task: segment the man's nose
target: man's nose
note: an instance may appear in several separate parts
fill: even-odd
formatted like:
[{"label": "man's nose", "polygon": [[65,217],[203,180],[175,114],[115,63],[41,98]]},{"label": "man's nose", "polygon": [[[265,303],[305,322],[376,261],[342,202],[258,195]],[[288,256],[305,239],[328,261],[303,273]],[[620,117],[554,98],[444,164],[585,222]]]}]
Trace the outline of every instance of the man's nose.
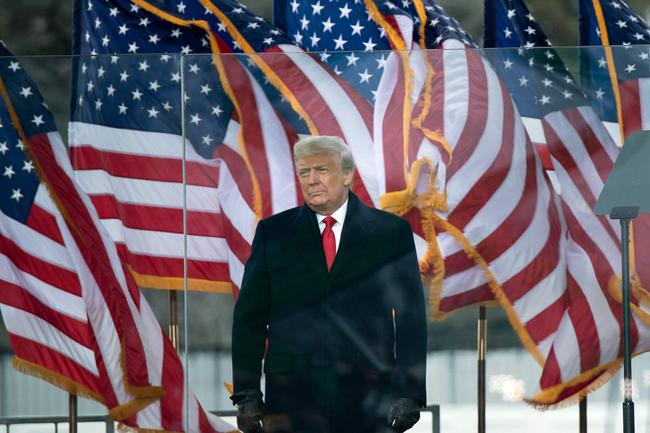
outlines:
[{"label": "man's nose", "polygon": [[317,170],[312,170],[309,172],[308,183],[310,184],[314,184],[318,183],[318,175],[316,171]]}]

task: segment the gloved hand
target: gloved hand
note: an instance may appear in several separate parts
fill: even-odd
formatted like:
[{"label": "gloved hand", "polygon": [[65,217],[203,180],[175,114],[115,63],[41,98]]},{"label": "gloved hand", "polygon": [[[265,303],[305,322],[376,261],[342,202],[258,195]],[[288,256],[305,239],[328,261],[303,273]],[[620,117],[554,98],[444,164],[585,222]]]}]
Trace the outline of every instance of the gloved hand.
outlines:
[{"label": "gloved hand", "polygon": [[262,393],[258,390],[245,390],[232,395],[231,400],[238,406],[237,413],[237,424],[239,429],[245,433],[263,433],[262,420],[264,405],[262,399]]},{"label": "gloved hand", "polygon": [[391,404],[388,414],[388,424],[396,433],[401,433],[411,428],[420,419],[420,412],[418,403],[414,399],[408,398],[400,398]]}]

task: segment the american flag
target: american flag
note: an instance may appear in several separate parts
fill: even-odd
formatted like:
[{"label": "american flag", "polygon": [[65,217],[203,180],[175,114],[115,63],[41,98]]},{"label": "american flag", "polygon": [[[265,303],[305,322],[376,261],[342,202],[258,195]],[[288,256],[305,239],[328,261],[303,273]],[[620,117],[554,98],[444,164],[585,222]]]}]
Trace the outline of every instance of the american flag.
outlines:
[{"label": "american flag", "polygon": [[6,178],[0,186],[0,268],[0,307],[16,356],[14,364],[19,370],[45,379],[69,392],[92,398],[107,406],[110,415],[128,426],[147,429],[203,432],[234,431],[233,427],[203,410],[186,386],[183,368],[180,359],[133,280],[112,241],[102,227],[89,200],[72,179],[72,170],[66,150],[40,94],[19,63],[4,47],[0,47],[0,157]]},{"label": "american flag", "polygon": [[[580,65],[581,83],[590,95],[592,104],[603,120],[622,123],[622,132],[624,136],[638,130],[650,130],[650,72],[650,25],[622,0],[580,0],[580,45],[584,47],[581,51]],[[622,134],[615,130],[614,136],[618,139]],[[604,29],[598,24],[601,18],[604,24]],[[616,88],[612,86],[612,82],[616,82]],[[602,46],[613,46],[606,49]]]},{"label": "american flag", "polygon": [[[322,9],[319,14],[309,13],[321,6],[318,1],[275,2],[275,14],[283,13],[285,22],[294,24],[286,31],[294,36],[302,30],[302,21],[309,20],[309,32],[317,38],[330,17],[338,17],[332,43],[340,36],[351,43],[345,48],[362,50],[369,40],[384,29],[388,40],[383,46],[414,48],[405,63],[397,52],[388,53],[380,71],[382,75],[375,95],[375,147],[383,194],[388,196],[413,182],[413,170],[425,156],[431,159],[438,192],[446,194],[446,209],[435,212],[433,239],[424,240],[425,219],[414,210],[406,215],[412,223],[421,258],[427,259],[426,241],[437,245],[444,260],[444,279],[440,293],[433,293],[435,312],[444,313],[482,301],[498,299],[506,310],[523,343],[541,364],[548,349],[551,335],[565,308],[565,289],[563,230],[554,198],[513,104],[503,84],[469,37],[445,11],[433,2],[405,1],[401,4],[366,2],[362,4],[342,1],[322,3],[330,10]],[[403,96],[409,87],[412,93],[406,93],[413,106],[406,124],[401,120],[408,102]],[[339,55],[335,46],[318,46],[329,55],[327,61]],[[554,314],[557,320],[539,323]],[[359,35],[350,34],[363,25]],[[410,174],[404,176],[404,161]],[[344,53],[361,57],[364,53]],[[345,19],[337,12],[346,10]],[[407,127],[408,138],[401,137]]]},{"label": "american flag", "polygon": [[[340,135],[350,143],[359,168],[354,190],[364,201],[372,204],[377,198],[373,169],[370,104],[318,60],[290,42],[281,32],[246,10],[243,5],[230,1],[177,1],[164,4],[121,0],[94,2],[77,0],[75,53],[84,54],[77,68],[70,139],[73,164],[83,188],[89,193],[101,217],[128,260],[142,287],[183,288],[183,187],[182,168],[184,142],[187,176],[188,288],[203,290],[229,290],[232,282],[235,290],[239,286],[257,219],[300,204],[291,153],[293,143],[301,133]],[[181,114],[181,76],[184,80],[184,119]],[[241,53],[236,55],[215,56],[219,53]]]},{"label": "american flag", "polygon": [[[619,152],[617,147],[583,92],[567,69],[533,16],[521,0],[485,0],[485,46],[500,50],[487,50],[488,56],[507,85],[523,115],[528,116],[527,129],[547,147],[561,194],[562,208],[568,229],[567,250],[567,289],[570,296],[570,303],[557,330],[545,363],[540,382],[541,391],[530,400],[535,403],[549,405],[576,400],[604,382],[603,375],[609,376],[613,364],[622,353],[621,309],[610,293],[609,283],[621,270],[619,226],[607,218],[594,215],[593,208]],[[650,349],[637,334],[649,330],[636,317],[633,344],[636,353]]]}]

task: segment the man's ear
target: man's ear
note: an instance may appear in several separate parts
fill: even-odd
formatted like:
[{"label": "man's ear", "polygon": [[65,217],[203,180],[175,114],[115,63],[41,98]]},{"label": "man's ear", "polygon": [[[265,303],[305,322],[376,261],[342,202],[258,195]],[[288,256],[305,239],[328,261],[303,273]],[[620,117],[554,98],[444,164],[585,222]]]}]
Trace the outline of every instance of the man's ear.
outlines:
[{"label": "man's ear", "polygon": [[350,187],[353,179],[353,176],[354,172],[352,171],[344,175],[344,186],[349,187]]}]

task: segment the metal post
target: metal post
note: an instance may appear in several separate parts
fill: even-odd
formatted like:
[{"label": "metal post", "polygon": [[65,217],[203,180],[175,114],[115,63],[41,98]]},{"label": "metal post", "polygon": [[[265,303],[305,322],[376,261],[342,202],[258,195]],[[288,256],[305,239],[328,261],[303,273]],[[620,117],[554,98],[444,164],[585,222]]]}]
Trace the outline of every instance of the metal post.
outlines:
[{"label": "metal post", "polygon": [[623,417],[624,433],[634,433],[634,404],[632,400],[631,356],[630,325],[630,299],[629,276],[629,218],[623,218],[620,220],[621,226],[621,238],[622,248],[621,252],[622,258],[622,282],[623,304],[624,352],[624,390]]},{"label": "metal post", "polygon": [[169,313],[170,317],[169,330],[169,336],[173,347],[178,351],[178,335],[179,329],[177,313],[177,294],[175,290],[170,290],[169,295]]},{"label": "metal post", "polygon": [[579,432],[582,433],[587,433],[587,396],[585,396],[581,401],[580,399],[579,408]]},{"label": "metal post", "polygon": [[638,207],[615,207],[610,214],[610,219],[616,219],[620,221],[621,229],[622,289],[622,312],[624,348],[624,391],[623,414],[623,429],[624,433],[634,433],[634,404],[632,400],[631,348],[630,329],[630,277],[629,246],[630,242],[629,237],[629,227],[630,223],[638,214]]},{"label": "metal post", "polygon": [[77,433],[77,396],[69,393],[69,433]]},{"label": "metal post", "polygon": [[486,307],[480,305],[479,310],[479,314],[477,336],[478,373],[478,433],[485,433],[486,429],[486,374],[485,370],[486,356],[486,334],[487,330]]}]

